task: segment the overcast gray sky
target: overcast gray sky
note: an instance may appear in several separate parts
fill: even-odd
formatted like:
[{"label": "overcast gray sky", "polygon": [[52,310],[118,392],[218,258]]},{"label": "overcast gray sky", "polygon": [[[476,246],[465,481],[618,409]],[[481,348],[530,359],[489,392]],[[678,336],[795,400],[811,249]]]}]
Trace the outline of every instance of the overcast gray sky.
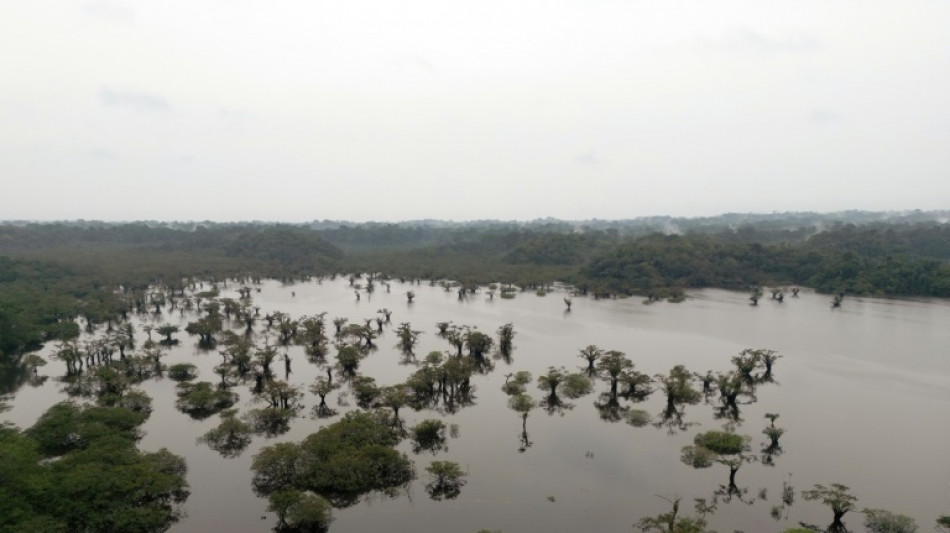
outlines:
[{"label": "overcast gray sky", "polygon": [[287,1],[216,0],[108,1],[0,0],[0,219],[204,220],[373,220],[442,219],[625,218],[662,214],[686,216],[737,212],[950,209],[950,3],[943,0],[644,1],[632,0],[403,0]]}]

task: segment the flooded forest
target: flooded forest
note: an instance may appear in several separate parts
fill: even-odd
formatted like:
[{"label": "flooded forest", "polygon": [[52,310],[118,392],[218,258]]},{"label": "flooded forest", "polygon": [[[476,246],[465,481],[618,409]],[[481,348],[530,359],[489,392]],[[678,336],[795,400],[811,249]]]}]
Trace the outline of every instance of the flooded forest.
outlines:
[{"label": "flooded forest", "polygon": [[833,215],[785,215],[576,223],[547,220],[529,223],[269,224],[76,223],[0,224],[0,531],[442,531],[889,532],[950,529],[950,471],[945,450],[950,439],[950,362],[946,350],[950,317],[950,232],[938,213],[877,214],[851,212]]}]

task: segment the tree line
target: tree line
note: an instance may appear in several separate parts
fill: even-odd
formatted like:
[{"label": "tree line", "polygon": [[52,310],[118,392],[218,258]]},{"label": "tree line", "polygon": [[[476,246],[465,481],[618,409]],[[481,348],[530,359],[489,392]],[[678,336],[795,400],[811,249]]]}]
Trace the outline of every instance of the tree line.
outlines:
[{"label": "tree line", "polygon": [[0,364],[46,341],[74,334],[72,319],[78,315],[100,322],[121,314],[130,295],[157,284],[178,290],[197,280],[211,281],[233,277],[300,279],[333,273],[368,272],[405,280],[455,280],[465,287],[495,283],[521,290],[542,290],[555,280],[570,283],[582,293],[604,296],[645,295],[651,297],[682,295],[684,289],[710,287],[745,289],[761,286],[802,285],[827,293],[890,296],[950,296],[950,228],[933,216],[916,212],[888,221],[871,214],[852,213],[836,218],[813,214],[761,216],[724,215],[713,219],[673,219],[663,216],[637,221],[591,221],[580,223],[546,220],[523,223],[510,222],[365,224],[139,223],[43,223],[0,225]]}]

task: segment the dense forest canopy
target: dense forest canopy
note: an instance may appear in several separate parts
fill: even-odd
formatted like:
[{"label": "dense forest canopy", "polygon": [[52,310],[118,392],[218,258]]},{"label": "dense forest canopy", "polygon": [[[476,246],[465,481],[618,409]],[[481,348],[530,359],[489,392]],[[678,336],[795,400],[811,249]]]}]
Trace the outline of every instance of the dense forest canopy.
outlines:
[{"label": "dense forest canopy", "polygon": [[543,219],[527,222],[501,221],[448,222],[426,220],[395,223],[352,223],[327,221],[298,224],[187,222],[146,222],[116,223],[85,221],[40,223],[10,222],[0,224],[0,361],[7,361],[47,340],[69,338],[77,333],[73,318],[80,315],[93,324],[123,314],[130,296],[157,284],[176,290],[191,280],[215,280],[234,276],[298,278],[327,273],[370,272],[407,279],[453,279],[465,285],[500,283],[535,289],[556,280],[572,284],[582,293],[604,296],[647,295],[661,297],[700,287],[717,287],[747,290],[755,287],[801,285],[830,293],[899,296],[950,296],[950,212],[876,213],[849,211],[837,213],[730,214],[704,218],[649,217],[614,221],[566,221]]}]

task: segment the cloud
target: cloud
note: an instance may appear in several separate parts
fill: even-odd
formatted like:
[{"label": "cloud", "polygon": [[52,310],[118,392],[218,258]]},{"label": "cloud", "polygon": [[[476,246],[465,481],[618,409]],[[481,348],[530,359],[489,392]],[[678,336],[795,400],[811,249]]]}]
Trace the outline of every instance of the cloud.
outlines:
[{"label": "cloud", "polygon": [[109,106],[126,106],[141,110],[156,111],[167,111],[172,108],[164,98],[149,93],[128,91],[118,91],[107,88],[102,88],[99,93],[99,98],[102,104]]}]

